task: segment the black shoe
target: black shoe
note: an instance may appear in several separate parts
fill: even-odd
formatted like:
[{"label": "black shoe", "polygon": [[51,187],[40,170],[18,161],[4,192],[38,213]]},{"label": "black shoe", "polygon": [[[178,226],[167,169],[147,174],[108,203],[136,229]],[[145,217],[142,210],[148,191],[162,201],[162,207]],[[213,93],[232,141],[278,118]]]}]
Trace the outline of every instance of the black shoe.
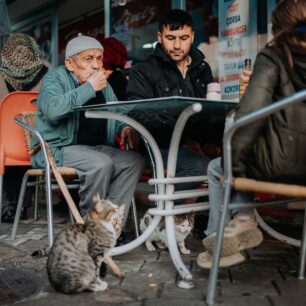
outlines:
[{"label": "black shoe", "polygon": [[[4,206],[2,210],[2,212],[1,221],[7,223],[13,223],[14,221],[16,210],[16,206],[13,204],[9,204],[5,206]],[[26,219],[27,215],[27,210],[23,205],[21,211],[20,219]]]}]

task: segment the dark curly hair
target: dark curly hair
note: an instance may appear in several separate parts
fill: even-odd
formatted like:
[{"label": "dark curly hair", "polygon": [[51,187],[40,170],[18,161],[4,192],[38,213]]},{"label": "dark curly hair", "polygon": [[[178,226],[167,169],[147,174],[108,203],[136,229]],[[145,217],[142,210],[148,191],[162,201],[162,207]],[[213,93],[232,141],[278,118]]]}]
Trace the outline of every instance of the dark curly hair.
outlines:
[{"label": "dark curly hair", "polygon": [[192,18],[190,14],[183,10],[179,9],[173,9],[167,13],[163,16],[159,23],[159,31],[162,32],[164,27],[169,26],[170,30],[172,31],[180,29],[184,27],[185,25],[191,27],[193,31],[194,30],[194,26]]}]

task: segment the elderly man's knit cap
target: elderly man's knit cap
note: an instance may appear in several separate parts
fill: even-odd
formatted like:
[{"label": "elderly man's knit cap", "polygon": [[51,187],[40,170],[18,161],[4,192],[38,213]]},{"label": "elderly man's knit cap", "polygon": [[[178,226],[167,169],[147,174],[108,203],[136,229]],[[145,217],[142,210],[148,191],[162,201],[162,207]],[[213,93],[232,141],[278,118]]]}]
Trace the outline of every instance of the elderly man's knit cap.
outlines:
[{"label": "elderly man's knit cap", "polygon": [[83,34],[79,33],[78,36],[70,40],[67,44],[66,49],[65,58],[68,58],[78,54],[86,50],[91,49],[99,49],[103,50],[103,48],[100,42],[94,38],[89,36],[81,35]]}]

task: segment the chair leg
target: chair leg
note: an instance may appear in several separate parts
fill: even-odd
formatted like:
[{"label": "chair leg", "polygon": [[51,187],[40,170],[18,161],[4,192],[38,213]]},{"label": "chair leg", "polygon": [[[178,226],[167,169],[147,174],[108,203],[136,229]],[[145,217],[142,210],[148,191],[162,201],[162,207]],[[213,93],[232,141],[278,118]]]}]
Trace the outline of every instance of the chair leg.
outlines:
[{"label": "chair leg", "polygon": [[4,175],[2,173],[0,176],[0,226],[1,224],[2,214],[3,198],[3,179]]},{"label": "chair leg", "polygon": [[298,279],[299,279],[303,280],[305,275],[305,265],[306,247],[306,210],[305,208],[304,215],[303,231],[302,235],[300,251],[300,257],[298,275]]},{"label": "chair leg", "polygon": [[216,239],[212,259],[212,265],[209,276],[209,280],[208,284],[206,301],[207,305],[214,305],[218,276],[219,265],[223,240],[223,235],[224,231],[227,212],[229,200],[230,200],[231,188],[229,183],[227,183],[225,188],[224,203],[222,213],[220,213],[220,217],[218,226]]},{"label": "chair leg", "polygon": [[36,183],[37,183],[35,187],[35,195],[34,210],[34,221],[37,221],[38,217],[38,199],[39,185],[40,177],[36,177]]},{"label": "chair leg", "polygon": [[49,249],[51,249],[53,242],[53,216],[52,197],[51,177],[51,173],[50,166],[46,166],[45,170],[45,174],[46,186],[45,184],[46,192],[46,197],[47,213],[48,233],[48,241]]},{"label": "chair leg", "polygon": [[23,177],[21,188],[18,200],[14,221],[12,232],[12,240],[16,240],[16,236],[18,225],[20,218],[22,207],[24,200],[26,188],[27,186],[28,176],[27,172],[26,172]]},{"label": "chair leg", "polygon": [[135,233],[136,237],[139,237],[140,233],[139,235],[139,228],[138,223],[139,225],[138,221],[137,210],[135,199],[135,197],[133,197],[131,201],[132,210],[134,226]]}]

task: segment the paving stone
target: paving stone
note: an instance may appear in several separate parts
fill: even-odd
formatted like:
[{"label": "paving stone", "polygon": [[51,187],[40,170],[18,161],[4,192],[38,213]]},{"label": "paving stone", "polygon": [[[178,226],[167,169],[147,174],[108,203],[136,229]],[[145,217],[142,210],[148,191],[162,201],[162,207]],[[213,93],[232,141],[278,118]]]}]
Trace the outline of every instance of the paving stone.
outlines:
[{"label": "paving stone", "polygon": [[153,279],[158,282],[168,282],[173,283],[175,280],[177,273],[176,269],[174,268],[173,264],[169,264],[169,262],[146,262],[141,269],[141,272],[147,274],[149,278]]},{"label": "paving stone", "polygon": [[221,293],[222,297],[231,297],[229,298],[238,297],[259,297],[263,298],[267,296],[277,296],[278,292],[277,291],[271,282],[267,281],[257,281],[257,282],[245,280],[246,281],[223,282],[221,279],[220,283],[221,289]]},{"label": "paving stone", "polygon": [[124,290],[116,289],[109,289],[102,292],[85,292],[81,294],[73,294],[67,295],[55,292],[43,292],[20,303],[17,305],[24,306],[39,306],[43,305],[54,306],[63,305],[67,306],[84,305],[96,306],[119,305],[127,304],[130,306],[141,306],[141,302],[137,300],[136,296]]},{"label": "paving stone", "polygon": [[214,306],[244,306],[248,305],[253,306],[271,306],[271,304],[268,298],[262,298],[254,297],[250,296],[252,297],[241,297],[221,298],[217,298]]},{"label": "paving stone", "polygon": [[126,261],[132,261],[136,258],[138,259],[140,258],[145,261],[156,261],[159,255],[157,252],[151,252],[147,251],[144,245],[142,245],[127,253],[115,256],[114,258],[115,260]]},{"label": "paving stone", "polygon": [[155,275],[151,275],[151,273],[143,272],[131,272],[126,275],[126,276],[119,287],[130,292],[132,292],[137,296],[139,300],[143,300],[149,298],[156,298],[161,290],[162,290],[162,284],[160,283],[160,279]]},{"label": "paving stone", "polygon": [[[206,280],[209,278],[210,270],[211,269],[204,269],[198,266],[195,260],[192,261],[191,271],[194,280],[198,280],[196,279],[202,280]],[[221,268],[220,270],[219,268],[218,279],[221,280],[226,281],[230,281],[229,278],[229,270],[226,268]]]},{"label": "paving stone", "polygon": [[172,284],[166,283],[164,286],[160,297],[164,300],[169,300],[174,297],[176,298],[174,299],[195,300],[204,300],[204,294],[205,294],[208,282],[207,280],[198,280],[198,279],[194,281],[195,283],[195,287],[191,289],[183,289],[176,286],[176,284]]},{"label": "paving stone", "polygon": [[144,306],[186,306],[186,305],[191,306],[201,306],[205,305],[204,301],[199,300],[181,299],[174,298],[170,299],[158,299],[150,300],[150,299],[145,301]]},{"label": "paving stone", "polygon": [[230,271],[232,280],[239,281],[245,281],[243,280],[252,281],[269,280],[282,279],[282,275],[279,272],[277,268],[280,263],[276,261],[275,262],[260,260],[249,260],[235,267],[231,267]]},{"label": "paving stone", "polygon": [[280,281],[276,281],[276,285],[280,293],[280,295],[276,296],[271,296],[269,297],[271,301],[272,305],[283,306],[305,306],[306,304],[306,280],[300,280],[296,279],[294,280],[286,281],[284,280]]}]

